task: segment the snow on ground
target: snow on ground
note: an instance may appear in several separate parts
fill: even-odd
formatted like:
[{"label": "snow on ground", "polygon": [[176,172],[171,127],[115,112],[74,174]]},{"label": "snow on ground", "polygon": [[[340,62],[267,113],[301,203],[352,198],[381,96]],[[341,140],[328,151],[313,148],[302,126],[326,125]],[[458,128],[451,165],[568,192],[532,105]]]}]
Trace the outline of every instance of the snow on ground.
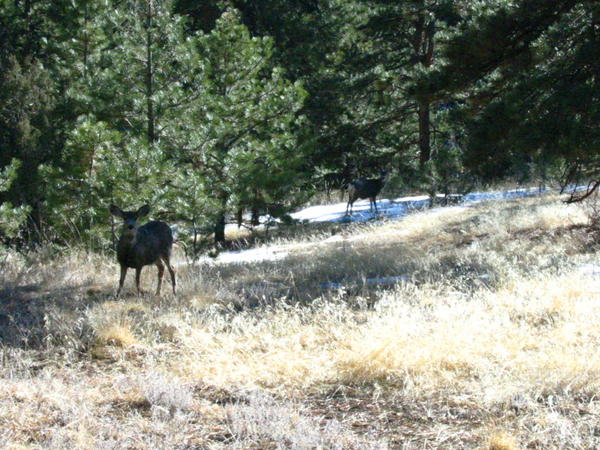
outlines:
[{"label": "snow on ground", "polygon": [[[376,211],[370,211],[370,202],[368,199],[355,202],[353,208],[353,214],[346,216],[346,202],[327,205],[321,205],[309,207],[295,213],[291,214],[291,217],[302,222],[316,223],[323,222],[363,222],[377,217]],[[416,196],[393,199],[382,199],[377,202],[378,211],[380,216],[392,219],[406,215],[411,209],[418,209],[426,207],[429,202],[429,197],[425,196]]]},{"label": "snow on ground", "polygon": [[[328,222],[361,222],[377,218],[378,216],[375,212],[370,210],[370,203],[367,199],[355,202],[352,216],[345,216],[347,202],[325,205],[321,205],[309,207],[290,215],[297,220],[311,223]],[[411,211],[425,208],[429,206],[429,196],[424,195],[420,196],[403,197],[392,199],[382,199],[377,202],[380,217],[393,220],[404,216]],[[462,197],[461,204],[471,204],[483,201],[515,198],[540,194],[536,187],[535,189],[522,189],[507,191],[502,191],[470,193]]]},{"label": "snow on ground", "polygon": [[583,275],[595,276],[596,277],[600,276],[600,265],[598,264],[586,263],[588,264],[582,264],[582,265],[578,267],[580,273]]},{"label": "snow on ground", "polygon": [[225,264],[232,263],[241,263],[265,261],[265,260],[274,261],[284,259],[288,254],[285,248],[286,246],[269,246],[267,247],[260,247],[252,249],[224,252],[219,254],[215,259],[216,262]]},{"label": "snow on ground", "polygon": [[[390,220],[398,220],[412,211],[426,208],[429,204],[429,196],[419,196],[403,197],[392,199],[382,199],[377,202],[379,214],[370,210],[370,203],[368,199],[355,202],[352,216],[345,216],[347,202],[333,204],[312,206],[291,214],[292,218],[304,223],[317,223],[330,222],[339,223],[360,222],[383,219]],[[284,259],[288,254],[290,249],[298,246],[294,245],[271,245],[252,249],[226,252],[221,253],[215,258],[210,260],[220,264],[241,263],[248,263],[264,261],[274,261]],[[480,192],[472,193],[463,196],[461,206],[453,206],[454,208],[485,201],[516,198],[537,195],[541,194],[538,188],[532,189],[521,189],[506,191]],[[267,220],[263,216],[260,221]]]}]

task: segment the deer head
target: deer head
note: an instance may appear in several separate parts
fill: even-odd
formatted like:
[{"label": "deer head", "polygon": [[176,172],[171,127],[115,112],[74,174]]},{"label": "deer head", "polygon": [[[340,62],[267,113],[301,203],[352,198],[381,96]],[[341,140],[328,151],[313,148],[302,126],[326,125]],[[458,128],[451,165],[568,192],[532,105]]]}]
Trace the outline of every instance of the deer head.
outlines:
[{"label": "deer head", "polygon": [[109,209],[112,214],[117,217],[121,218],[123,220],[122,237],[124,238],[133,239],[137,232],[138,226],[138,219],[145,216],[149,214],[150,210],[150,205],[145,205],[141,207],[136,211],[124,211],[115,205],[111,204]]}]

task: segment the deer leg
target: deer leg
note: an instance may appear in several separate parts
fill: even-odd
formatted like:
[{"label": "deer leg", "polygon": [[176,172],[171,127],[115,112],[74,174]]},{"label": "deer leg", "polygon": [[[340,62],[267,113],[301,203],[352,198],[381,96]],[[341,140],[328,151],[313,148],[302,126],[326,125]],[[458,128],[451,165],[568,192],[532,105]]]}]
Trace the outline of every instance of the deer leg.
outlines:
[{"label": "deer leg", "polygon": [[139,295],[141,294],[140,287],[140,276],[142,267],[136,267],[136,284],[137,294]]},{"label": "deer leg", "polygon": [[158,282],[156,292],[155,296],[156,295],[160,295],[160,293],[164,271],[164,265],[160,259],[156,261],[156,263],[158,270]]},{"label": "deer leg", "polygon": [[378,214],[376,199],[376,197],[373,197],[372,202],[374,206],[376,214],[377,212]]},{"label": "deer leg", "polygon": [[165,263],[169,272],[171,278],[173,293],[175,296],[176,292],[176,281],[175,272],[170,263],[170,260],[168,256],[163,257],[163,259]]},{"label": "deer leg", "polygon": [[127,271],[127,266],[123,265],[121,265],[120,268],[120,275],[119,286],[116,295],[116,297],[118,297],[121,291],[124,284],[125,279]]}]

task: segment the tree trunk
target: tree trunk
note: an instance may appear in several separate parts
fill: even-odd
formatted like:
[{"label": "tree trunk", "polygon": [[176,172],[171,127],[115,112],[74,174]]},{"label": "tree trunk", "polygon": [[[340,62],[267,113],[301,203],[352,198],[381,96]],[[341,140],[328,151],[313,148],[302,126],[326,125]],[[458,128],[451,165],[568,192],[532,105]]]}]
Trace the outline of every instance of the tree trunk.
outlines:
[{"label": "tree trunk", "polygon": [[147,136],[149,144],[156,142],[155,127],[154,106],[152,101],[153,89],[153,66],[152,43],[153,36],[152,35],[152,21],[154,12],[152,6],[152,0],[148,0],[148,4],[146,30],[146,92],[147,114]]},{"label": "tree trunk", "polygon": [[236,212],[236,221],[238,228],[241,228],[241,226],[243,222],[243,207],[241,206],[239,206]]},{"label": "tree trunk", "polygon": [[193,220],[192,218],[193,239],[192,249],[193,253],[193,258],[192,256],[193,261],[195,261],[197,257],[198,253],[198,234],[195,217]]},{"label": "tree trunk", "polygon": [[256,226],[260,225],[260,213],[258,207],[255,205],[254,205],[251,210],[251,224],[252,226]]},{"label": "tree trunk", "polygon": [[[415,56],[420,63],[424,68],[428,68],[433,64],[435,41],[435,20],[426,18],[426,6],[424,1],[419,1],[419,13],[417,21],[415,23],[415,34],[413,44]],[[419,142],[419,167],[422,170],[431,157],[431,143],[430,102],[428,99],[419,99],[418,104]]]},{"label": "tree trunk", "polygon": [[222,191],[217,195],[220,200],[220,209],[217,215],[214,230],[214,241],[217,245],[221,244],[225,242],[225,222],[226,208],[228,199],[227,192]]},{"label": "tree trunk", "polygon": [[256,188],[253,193],[254,195],[252,202],[251,209],[251,222],[250,222],[252,226],[258,226],[260,223],[260,205],[262,204],[259,193]]},{"label": "tree trunk", "polygon": [[220,212],[217,217],[214,230],[214,240],[215,244],[221,244],[225,242],[225,216],[224,212]]},{"label": "tree trunk", "polygon": [[88,64],[89,42],[88,30],[89,20],[89,10],[88,1],[86,0],[84,4],[84,20],[83,43],[83,53],[84,51],[83,58],[83,77],[87,82],[88,72]]},{"label": "tree trunk", "polygon": [[431,148],[430,115],[430,103],[423,101],[419,103],[418,113],[419,119],[419,163],[420,169],[423,169],[425,165],[431,158]]},{"label": "tree trunk", "polygon": [[[112,249],[116,251],[117,245],[116,231],[115,222],[113,214],[110,214],[111,229],[111,233]],[[111,192],[110,199],[111,200],[110,204],[114,204],[114,200]]]}]

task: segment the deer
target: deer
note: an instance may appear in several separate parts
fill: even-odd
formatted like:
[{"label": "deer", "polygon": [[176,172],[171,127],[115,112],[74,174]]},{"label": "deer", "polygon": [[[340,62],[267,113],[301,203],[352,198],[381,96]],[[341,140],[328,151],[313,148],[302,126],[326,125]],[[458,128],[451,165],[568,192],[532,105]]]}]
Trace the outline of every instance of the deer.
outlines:
[{"label": "deer", "polygon": [[173,242],[173,234],[171,228],[163,221],[150,221],[140,227],[138,223],[139,219],[150,214],[150,205],[144,205],[136,211],[124,211],[112,203],[109,208],[111,214],[123,220],[123,226],[117,246],[117,259],[120,265],[120,275],[119,286],[116,294],[118,298],[123,286],[128,268],[134,268],[136,272],[136,286],[138,295],[140,295],[140,276],[143,266],[155,264],[158,269],[158,280],[156,295],[160,295],[162,281],[165,264],[169,270],[174,296],[176,291],[176,282],[175,273],[170,263],[170,259]]},{"label": "deer", "polygon": [[342,200],[350,180],[351,180],[351,176],[347,170],[342,171],[344,172],[334,172],[326,173],[321,176],[321,183],[325,190],[326,196],[328,201],[330,201],[331,193],[334,190],[339,189],[341,194],[340,200]]},{"label": "deer", "polygon": [[353,181],[348,184],[348,193],[349,197],[346,212],[347,216],[350,209],[350,216],[352,213],[353,205],[356,200],[369,198],[370,202],[370,212],[374,207],[377,214],[377,208],[376,197],[380,192],[387,178],[387,171],[381,171],[379,179],[360,179]]}]

